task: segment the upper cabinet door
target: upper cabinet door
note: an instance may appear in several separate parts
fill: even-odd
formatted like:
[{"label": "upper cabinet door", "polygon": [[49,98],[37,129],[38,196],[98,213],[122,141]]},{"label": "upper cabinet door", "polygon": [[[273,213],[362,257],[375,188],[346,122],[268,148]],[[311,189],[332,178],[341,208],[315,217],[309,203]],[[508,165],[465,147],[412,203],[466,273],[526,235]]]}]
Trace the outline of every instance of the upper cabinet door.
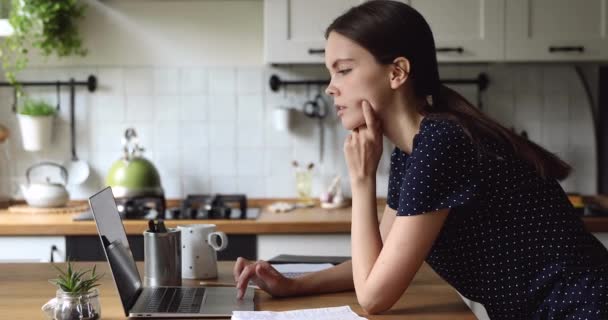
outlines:
[{"label": "upper cabinet door", "polygon": [[506,59],[510,61],[583,61],[606,60],[608,56],[607,25],[607,0],[506,0]]},{"label": "upper cabinet door", "polygon": [[436,44],[438,62],[468,62],[495,61],[504,59],[504,0],[403,0],[403,2],[410,4],[422,14],[430,25],[433,32]]},{"label": "upper cabinet door", "polygon": [[324,32],[332,21],[351,7],[360,4],[362,0],[264,0],[264,59],[266,63],[324,63],[324,49],[325,45]]}]

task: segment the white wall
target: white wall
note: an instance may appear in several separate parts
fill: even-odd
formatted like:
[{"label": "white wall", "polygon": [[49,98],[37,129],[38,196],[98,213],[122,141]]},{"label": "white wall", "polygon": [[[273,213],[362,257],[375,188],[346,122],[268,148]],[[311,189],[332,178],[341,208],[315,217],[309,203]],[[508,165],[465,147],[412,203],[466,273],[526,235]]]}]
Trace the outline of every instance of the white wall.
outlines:
[{"label": "white wall", "polygon": [[[346,134],[333,114],[325,122],[325,162],[318,165],[318,124],[296,112],[291,132],[276,132],[271,125],[272,110],[279,105],[299,109],[307,96],[315,93],[318,88],[292,87],[285,91],[271,92],[267,84],[270,74],[277,74],[286,79],[327,78],[324,66],[272,67],[262,64],[262,1],[91,1],[87,19],[83,24],[84,36],[91,53],[86,58],[73,58],[61,61],[34,59],[32,67],[21,74],[21,80],[85,79],[91,73],[99,78],[99,88],[94,94],[79,89],[77,97],[77,144],[80,157],[89,161],[94,172],[85,185],[70,188],[73,198],[84,199],[103,186],[103,178],[112,162],[120,157],[120,139],[125,128],[132,126],[138,130],[149,158],[157,164],[168,198],[178,198],[188,193],[245,192],[251,197],[295,197],[292,160],[317,163],[313,191],[318,196],[322,185],[327,185],[335,174],[347,175],[342,153],[342,142]],[[484,109],[504,124],[529,133],[530,138],[563,157],[574,166],[575,172],[563,185],[569,191],[596,192],[596,155],[588,102],[571,64],[510,65],[441,65],[442,78],[473,77],[481,71],[487,72],[491,80],[490,88],[483,95]],[[17,133],[10,141],[11,171],[0,175],[14,184],[22,181],[26,168],[37,161],[48,159],[61,162],[69,159],[68,95],[63,91],[61,112],[52,149],[37,153],[23,152]],[[15,117],[11,112],[12,92],[4,88],[0,92],[0,123],[7,125],[14,133],[18,132]],[[379,172],[378,195],[385,197],[390,147],[387,143]],[[54,88],[28,90],[32,96],[45,98],[56,104]],[[473,87],[459,86],[454,88],[475,102],[476,94]],[[594,66],[587,66],[588,74],[593,74]],[[344,189],[348,190],[348,182],[344,180]]]}]

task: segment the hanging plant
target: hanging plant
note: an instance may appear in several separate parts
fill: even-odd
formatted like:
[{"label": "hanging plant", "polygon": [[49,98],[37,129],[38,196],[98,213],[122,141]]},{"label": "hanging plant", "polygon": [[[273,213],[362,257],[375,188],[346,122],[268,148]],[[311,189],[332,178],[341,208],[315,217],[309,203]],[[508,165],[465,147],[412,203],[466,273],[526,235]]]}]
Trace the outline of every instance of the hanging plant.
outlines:
[{"label": "hanging plant", "polygon": [[5,39],[0,48],[0,54],[6,78],[10,83],[19,86],[16,77],[17,73],[25,68],[29,61],[28,56],[30,48],[38,49],[42,55],[47,57],[55,53],[57,57],[76,55],[84,56],[88,51],[82,47],[82,40],[78,32],[77,21],[83,17],[86,6],[79,0],[64,0],[60,1],[54,0],[0,0],[6,3],[11,1],[12,5],[9,17],[9,21],[14,30],[13,34]]}]

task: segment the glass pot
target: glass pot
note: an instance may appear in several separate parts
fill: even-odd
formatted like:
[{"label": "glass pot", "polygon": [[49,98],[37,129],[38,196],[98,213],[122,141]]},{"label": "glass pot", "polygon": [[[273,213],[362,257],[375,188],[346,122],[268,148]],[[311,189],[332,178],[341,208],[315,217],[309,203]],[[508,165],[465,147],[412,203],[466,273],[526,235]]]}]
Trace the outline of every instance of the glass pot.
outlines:
[{"label": "glass pot", "polygon": [[43,306],[42,309],[50,319],[57,320],[78,320],[82,319],[87,320],[92,320],[101,319],[101,306],[99,300],[99,293],[96,287],[87,293],[79,295],[75,295],[59,290],[56,293],[56,297],[52,299]]}]

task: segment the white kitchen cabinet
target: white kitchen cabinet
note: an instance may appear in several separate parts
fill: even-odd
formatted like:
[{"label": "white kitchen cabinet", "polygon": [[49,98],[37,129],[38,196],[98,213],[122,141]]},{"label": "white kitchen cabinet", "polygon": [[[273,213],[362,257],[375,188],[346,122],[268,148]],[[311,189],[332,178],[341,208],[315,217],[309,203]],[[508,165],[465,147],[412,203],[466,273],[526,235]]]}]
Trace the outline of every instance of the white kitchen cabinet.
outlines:
[{"label": "white kitchen cabinet", "polygon": [[325,30],[334,19],[351,7],[359,4],[362,0],[334,0],[330,1],[320,0],[264,0],[264,59],[266,63],[274,64],[301,63],[324,63],[324,53],[325,41],[324,36]]},{"label": "white kitchen cabinet", "polygon": [[[473,62],[502,60],[504,56],[504,23],[503,0],[402,0],[421,12],[429,22],[435,37],[439,62]],[[335,18],[353,6],[360,4],[363,0],[264,0],[264,33],[265,62],[273,64],[302,63],[324,63],[324,31]]]},{"label": "white kitchen cabinet", "polygon": [[275,235],[258,235],[257,240],[257,253],[258,259],[267,260],[280,254],[306,255],[321,256],[351,256],[350,234],[297,234],[281,235],[277,234]]},{"label": "white kitchen cabinet", "polygon": [[499,61],[504,60],[504,0],[498,0],[404,0],[403,2],[408,3],[422,14],[430,25],[434,35],[437,52],[438,62],[466,62]]},{"label": "white kitchen cabinet", "polygon": [[607,0],[507,0],[506,5],[506,60],[511,61],[589,61],[606,60],[608,56],[608,34],[607,15],[608,11]]},{"label": "white kitchen cabinet", "polygon": [[65,261],[66,244],[65,237],[57,236],[4,236],[0,238],[0,247],[2,250],[0,253],[0,263],[19,262],[49,262],[51,257],[51,252],[54,245],[56,249],[53,254],[53,259],[56,263]]}]

